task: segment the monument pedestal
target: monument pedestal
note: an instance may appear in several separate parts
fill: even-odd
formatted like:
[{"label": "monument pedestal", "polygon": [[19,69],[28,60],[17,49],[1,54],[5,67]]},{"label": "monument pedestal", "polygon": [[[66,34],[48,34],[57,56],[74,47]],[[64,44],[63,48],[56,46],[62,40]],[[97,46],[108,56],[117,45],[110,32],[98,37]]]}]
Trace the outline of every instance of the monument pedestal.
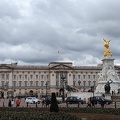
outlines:
[{"label": "monument pedestal", "polygon": [[113,90],[114,92],[117,93],[118,93],[118,89],[120,89],[120,80],[117,73],[114,68],[114,58],[113,60],[112,56],[109,55],[107,56],[102,59],[103,65],[102,71],[99,73],[98,83],[95,91],[96,94],[102,94],[100,95],[105,94],[105,86],[107,82],[111,80],[112,82],[110,85],[110,91],[111,95]]},{"label": "monument pedestal", "polygon": [[[100,94],[105,94],[105,90],[104,87],[107,81],[99,81],[95,91],[95,93],[100,93],[98,94],[102,93]],[[118,81],[113,81],[110,85],[110,91],[111,95],[113,90],[115,93],[118,93],[118,90],[120,86],[120,82]]]},{"label": "monument pedestal", "polygon": [[106,99],[110,99],[111,101],[111,94],[104,94]]}]

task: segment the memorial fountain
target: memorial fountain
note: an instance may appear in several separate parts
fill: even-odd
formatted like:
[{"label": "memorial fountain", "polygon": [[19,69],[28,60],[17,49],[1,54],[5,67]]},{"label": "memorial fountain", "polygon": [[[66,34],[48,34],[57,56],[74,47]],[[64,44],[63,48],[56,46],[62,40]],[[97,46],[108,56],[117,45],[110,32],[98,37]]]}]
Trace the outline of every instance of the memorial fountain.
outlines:
[{"label": "memorial fountain", "polygon": [[[102,71],[97,75],[99,75],[98,80],[97,86],[95,92],[96,96],[98,94],[105,94],[109,96],[114,92],[115,93],[117,93],[120,88],[120,80],[116,70],[115,71],[114,64],[114,60],[115,60],[112,56],[112,52],[109,48],[109,46],[110,40],[107,40],[103,39],[104,41],[104,48],[105,46],[104,54],[104,58],[102,60]],[[108,85],[109,85],[108,91],[106,94],[106,90],[105,86]]]}]

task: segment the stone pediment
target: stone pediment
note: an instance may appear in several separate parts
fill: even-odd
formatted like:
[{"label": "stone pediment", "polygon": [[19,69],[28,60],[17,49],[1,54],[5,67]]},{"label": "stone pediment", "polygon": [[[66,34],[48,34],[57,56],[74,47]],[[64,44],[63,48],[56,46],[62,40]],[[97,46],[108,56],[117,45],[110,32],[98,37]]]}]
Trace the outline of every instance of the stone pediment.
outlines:
[{"label": "stone pediment", "polygon": [[55,64],[51,66],[48,67],[51,69],[58,69],[62,70],[73,69],[72,65],[63,63],[57,63],[59,64]]},{"label": "stone pediment", "polygon": [[12,69],[13,67],[7,64],[0,64],[0,69]]}]

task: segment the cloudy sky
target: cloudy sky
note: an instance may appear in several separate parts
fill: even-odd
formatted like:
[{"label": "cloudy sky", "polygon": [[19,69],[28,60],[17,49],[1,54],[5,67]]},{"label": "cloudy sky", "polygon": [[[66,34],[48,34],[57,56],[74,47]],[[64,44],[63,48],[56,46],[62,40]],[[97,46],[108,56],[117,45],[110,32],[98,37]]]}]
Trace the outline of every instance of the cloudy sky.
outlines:
[{"label": "cloudy sky", "polygon": [[115,58],[115,64],[120,64],[120,46],[119,48],[120,42],[120,0],[0,0],[0,64],[4,63],[9,64],[18,61],[18,65],[47,65],[51,62],[65,61],[66,62],[73,62],[73,65],[96,65],[102,63],[101,60],[103,57],[103,53],[104,49],[103,39],[111,40],[110,44],[110,48],[113,53],[113,58]]}]

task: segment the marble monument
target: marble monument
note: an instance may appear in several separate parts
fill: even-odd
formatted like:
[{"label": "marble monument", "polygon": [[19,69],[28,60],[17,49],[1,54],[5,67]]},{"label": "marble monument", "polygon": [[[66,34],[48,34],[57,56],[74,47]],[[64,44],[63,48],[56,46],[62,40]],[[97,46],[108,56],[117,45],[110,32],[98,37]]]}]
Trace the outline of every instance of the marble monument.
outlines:
[{"label": "marble monument", "polygon": [[116,94],[118,91],[119,88],[120,90],[120,80],[118,75],[116,71],[115,72],[114,63],[114,58],[112,56],[112,52],[109,48],[109,46],[110,40],[107,40],[103,39],[104,41],[104,48],[105,46],[104,54],[104,58],[102,60],[102,71],[97,75],[99,75],[98,82],[95,92],[95,93],[104,94],[105,94],[105,87],[106,83],[109,83],[107,82],[112,81],[110,85],[110,93],[112,93],[114,91]]}]

